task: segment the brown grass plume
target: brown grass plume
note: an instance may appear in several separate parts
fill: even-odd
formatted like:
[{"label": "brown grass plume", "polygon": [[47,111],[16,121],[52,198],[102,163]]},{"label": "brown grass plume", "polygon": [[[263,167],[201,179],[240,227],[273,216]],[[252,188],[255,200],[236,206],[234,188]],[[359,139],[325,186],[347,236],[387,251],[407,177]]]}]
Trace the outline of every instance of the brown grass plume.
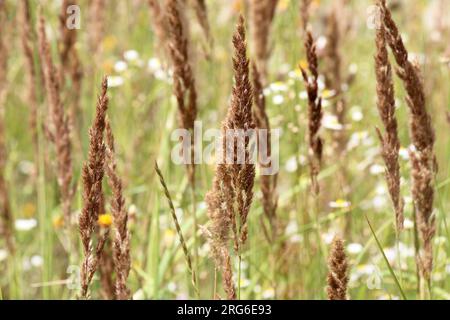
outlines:
[{"label": "brown grass plume", "polygon": [[[181,127],[192,132],[194,128],[194,123],[197,116],[197,93],[195,85],[195,81],[189,53],[189,48],[188,27],[185,15],[184,3],[179,0],[166,0],[167,19],[169,34],[169,50],[172,63],[174,86],[173,90],[177,101],[179,112],[179,118]],[[190,185],[195,186],[195,166],[192,158],[192,164],[187,166]],[[193,155],[193,138],[191,141],[191,159]]]},{"label": "brown grass plume", "polygon": [[409,125],[411,138],[414,149],[410,151],[410,156],[412,168],[412,193],[417,220],[419,230],[423,244],[423,249],[418,258],[419,264],[419,268],[424,279],[429,283],[431,275],[433,262],[433,256],[432,243],[436,228],[435,225],[435,216],[433,215],[434,179],[437,168],[434,150],[435,135],[430,116],[427,112],[424,89],[419,68],[414,64],[408,60],[408,54],[398,29],[384,0],[380,0],[381,13],[386,31],[386,39],[391,49],[398,66],[397,70],[397,74],[401,79],[404,85],[406,93],[406,101],[410,111],[410,120]]},{"label": "brown grass plume", "polygon": [[42,12],[39,16],[38,38],[40,58],[43,68],[44,79],[48,106],[49,106],[50,123],[46,125],[47,135],[56,148],[57,172],[57,178],[60,191],[60,195],[62,211],[67,223],[70,221],[71,205],[74,194],[74,188],[72,185],[73,174],[72,161],[72,150],[70,129],[67,116],[64,109],[60,94],[60,86],[57,71],[52,59],[49,42],[47,40],[45,29],[45,21]]},{"label": "brown grass plume", "polygon": [[77,29],[69,29],[67,25],[70,13],[68,13],[68,8],[73,5],[77,5],[77,1],[73,0],[64,0],[61,6],[61,12],[59,17],[60,23],[60,30],[59,53],[61,64],[59,72],[59,79],[62,89],[65,85],[66,81],[66,75],[69,75],[71,82],[70,90],[67,91],[71,99],[69,118],[71,123],[72,128],[79,130],[78,118],[80,113],[80,101],[82,84],[83,72],[81,62],[77,50],[75,46],[77,41]]},{"label": "brown grass plume", "polygon": [[270,46],[270,31],[273,20],[274,19],[278,0],[251,0],[250,4],[252,27],[252,36],[254,44],[255,60],[263,82],[265,84],[267,76],[267,61],[269,58],[271,49]]},{"label": "brown grass plume", "polygon": [[327,291],[329,300],[347,300],[347,287],[349,279],[348,276],[348,264],[347,259],[344,248],[344,243],[339,237],[335,237],[332,243],[329,257],[328,262],[329,270],[327,279],[328,283]]},{"label": "brown grass plume", "polygon": [[101,49],[101,45],[105,32],[105,22],[106,8],[107,0],[89,0],[89,22],[90,26],[89,39],[89,43],[91,51],[95,54],[98,54]]},{"label": "brown grass plume", "polygon": [[345,133],[346,119],[346,102],[343,96],[343,90],[344,78],[342,72],[342,59],[341,48],[340,48],[342,40],[340,21],[335,10],[333,8],[327,19],[327,28],[326,32],[327,38],[327,43],[325,55],[326,68],[324,73],[326,87],[330,90],[332,90],[335,97],[333,103],[333,112],[336,117],[338,122],[343,128],[334,132],[334,149],[337,154],[341,155],[345,152],[347,140]]},{"label": "brown grass plume", "polygon": [[304,28],[304,45],[307,58],[308,67],[310,76],[308,76],[307,72],[300,66],[301,71],[308,96],[308,136],[309,150],[308,154],[309,158],[312,187],[315,194],[319,194],[319,185],[317,179],[320,169],[322,159],[323,141],[319,134],[323,115],[322,106],[322,102],[318,92],[318,59],[315,45],[311,31],[308,28],[308,7],[309,1],[304,1],[302,8],[303,24]]},{"label": "brown grass plume", "polygon": [[394,86],[392,76],[392,68],[388,56],[388,52],[386,47],[385,32],[383,24],[376,31],[376,48],[375,63],[377,102],[377,108],[385,130],[384,136],[377,127],[378,135],[380,139],[382,147],[381,153],[386,167],[385,175],[390,196],[394,206],[397,232],[400,232],[403,228],[404,217],[403,212],[404,203],[400,193],[400,168],[398,160],[399,156],[400,142],[398,137],[397,122],[395,114],[395,101]]},{"label": "brown grass plume", "polygon": [[160,0],[148,0],[149,7],[151,12],[151,24],[156,37],[156,44],[155,48],[160,51],[161,54],[165,53],[168,45],[168,31],[167,21],[165,17],[165,13],[164,9],[161,5]]},{"label": "brown grass plume", "polygon": [[109,228],[98,233],[99,237],[95,244],[93,237],[98,227],[97,222],[103,199],[102,183],[104,175],[105,159],[106,148],[104,141],[104,136],[106,111],[108,107],[107,84],[107,80],[105,76],[102,83],[102,91],[98,99],[95,118],[89,133],[90,137],[89,152],[88,159],[83,168],[82,174],[83,188],[83,207],[79,217],[79,229],[83,247],[84,257],[81,267],[81,298],[88,298],[88,289],[97,268],[101,254],[109,233]]},{"label": "brown grass plume", "polygon": [[[233,163],[219,163],[216,168],[212,190],[207,193],[206,200],[211,221],[207,236],[211,242],[212,252],[217,268],[222,268],[222,276],[224,288],[228,299],[236,299],[236,294],[232,278],[231,258],[229,248],[230,232],[233,237],[234,248],[240,258],[240,250],[246,241],[248,233],[247,219],[253,196],[253,189],[255,173],[255,166],[251,162],[249,156],[249,138],[245,136],[244,143],[245,161],[241,164],[237,162],[237,137],[230,141],[227,135],[227,130],[246,130],[255,129],[252,117],[252,90],[249,77],[249,61],[246,54],[246,48],[244,19],[241,15],[233,37],[234,53],[233,61],[234,77],[235,82],[232,91],[232,97],[226,118],[222,125],[223,148],[222,152],[226,151],[226,155],[234,154]],[[222,153],[222,160],[227,159]]]}]

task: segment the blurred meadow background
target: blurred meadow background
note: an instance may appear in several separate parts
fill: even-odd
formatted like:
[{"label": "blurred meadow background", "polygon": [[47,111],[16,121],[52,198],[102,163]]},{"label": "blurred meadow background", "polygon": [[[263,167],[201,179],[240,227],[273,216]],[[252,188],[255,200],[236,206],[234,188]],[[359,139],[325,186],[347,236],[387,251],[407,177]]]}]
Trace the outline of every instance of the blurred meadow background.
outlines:
[{"label": "blurred meadow background", "polygon": [[[436,233],[433,239],[433,269],[430,286],[425,294],[420,286],[415,256],[420,243],[414,220],[409,157],[408,108],[402,83],[394,73],[398,130],[401,145],[399,155],[401,178],[400,192],[404,200],[404,230],[397,235],[394,210],[388,193],[376,127],[382,128],[376,105],[374,0],[312,0],[309,10],[310,29],[316,44],[319,68],[319,87],[324,115],[322,121],[323,159],[318,178],[321,189],[317,196],[312,193],[308,161],[308,97],[299,66],[307,66],[301,15],[301,0],[279,0],[270,28],[266,79],[264,85],[267,113],[271,128],[281,128],[279,155],[280,167],[276,189],[278,200],[276,212],[278,233],[276,239],[268,239],[266,232],[268,221],[262,206],[261,177],[256,170],[253,200],[248,219],[248,239],[242,250],[242,263],[233,255],[231,262],[236,286],[242,299],[327,299],[328,254],[335,234],[343,238],[349,267],[348,299],[450,299],[450,238],[448,222],[450,207],[450,15],[450,2],[446,0],[391,0],[388,4],[411,57],[418,61],[422,72],[427,105],[436,134],[435,150],[438,168],[434,184],[435,191],[433,213],[436,219]],[[3,224],[0,246],[0,296],[4,299],[72,299],[78,296],[78,274],[83,255],[77,224],[83,205],[82,167],[88,157],[89,136],[103,76],[108,75],[109,117],[116,141],[117,172],[122,179],[130,236],[131,268],[127,282],[132,299],[185,299],[226,297],[210,254],[211,248],[201,231],[209,223],[205,194],[211,189],[215,165],[202,164],[196,165],[195,218],[186,167],[171,162],[171,150],[177,142],[171,140],[171,133],[178,127],[177,102],[173,94],[172,68],[168,53],[155,32],[155,15],[147,0],[105,1],[100,12],[95,6],[98,1],[79,0],[81,23],[74,46],[79,59],[82,76],[79,103],[72,132],[73,183],[76,188],[71,207],[71,221],[64,220],[57,177],[55,149],[46,134],[44,125],[48,120],[48,105],[41,76],[36,33],[40,9],[46,20],[46,32],[55,65],[59,68],[62,31],[59,19],[63,0],[27,0],[30,9],[33,57],[36,69],[37,137],[33,137],[28,96],[27,62],[22,43],[21,1],[5,0],[6,12],[0,31],[7,57],[3,97],[0,101],[2,116],[2,211],[9,205],[10,221]],[[219,128],[227,113],[233,84],[232,37],[240,12],[246,19],[249,60],[255,59],[251,1],[240,0],[206,1],[210,38],[206,37],[191,2],[187,0],[185,13],[189,27],[189,53],[197,90],[197,120],[203,121],[203,129]],[[330,16],[334,13],[337,20],[342,87],[339,95],[326,85],[322,75],[326,70],[326,51],[329,44]],[[191,278],[166,198],[154,168],[155,159],[165,178],[196,274],[199,297],[192,288]],[[90,285],[90,297],[98,299],[108,298],[108,275],[114,277],[113,267],[101,263]],[[62,102],[67,111],[73,100],[73,81],[69,75],[61,86]],[[345,124],[340,123],[333,113],[333,102],[344,97],[346,107]],[[99,228],[111,228],[111,210],[108,202],[98,221]],[[334,143],[336,131],[346,137],[338,156]],[[65,241],[68,232],[76,245],[69,248]],[[105,197],[111,197],[111,188],[104,182]]]}]

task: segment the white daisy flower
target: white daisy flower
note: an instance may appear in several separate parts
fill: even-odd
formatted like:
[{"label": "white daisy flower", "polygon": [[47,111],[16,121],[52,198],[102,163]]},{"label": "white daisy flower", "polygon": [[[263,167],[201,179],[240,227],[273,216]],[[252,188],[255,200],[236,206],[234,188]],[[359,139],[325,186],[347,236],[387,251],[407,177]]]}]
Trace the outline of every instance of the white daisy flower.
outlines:
[{"label": "white daisy flower", "polygon": [[399,154],[400,158],[402,158],[404,160],[409,160],[409,153],[407,149],[402,147],[399,150]]},{"label": "white daisy flower", "polygon": [[284,100],[284,97],[282,95],[278,94],[274,96],[272,100],[275,105],[279,105],[283,104]]},{"label": "white daisy flower", "polygon": [[278,81],[276,82],[274,82],[269,85],[270,90],[274,92],[286,92],[288,89],[287,85],[285,83]]},{"label": "white daisy flower", "polygon": [[124,72],[127,68],[128,66],[126,62],[121,60],[117,61],[114,65],[114,70],[119,73]]},{"label": "white daisy flower", "polygon": [[173,293],[177,290],[177,286],[176,283],[172,282],[169,282],[167,286],[168,291],[169,291]]},{"label": "white daisy flower", "polygon": [[289,235],[294,234],[298,232],[298,225],[296,221],[295,220],[291,220],[286,227],[285,231],[287,235]]},{"label": "white daisy flower", "polygon": [[373,175],[377,175],[385,172],[385,167],[381,165],[377,164],[373,164],[370,168],[370,173]]},{"label": "white daisy flower", "polygon": [[157,58],[150,58],[147,63],[147,68],[148,66],[149,71],[154,72],[161,69],[161,64],[159,59]]},{"label": "white daisy flower", "polygon": [[109,76],[108,79],[108,87],[118,87],[124,84],[124,79],[120,76]]},{"label": "white daisy flower", "polygon": [[133,300],[144,300],[145,296],[144,290],[142,289],[138,289],[133,295]]},{"label": "white daisy flower", "polygon": [[136,61],[139,57],[139,53],[135,50],[129,50],[124,52],[124,56],[125,60],[130,61]]},{"label": "white daisy flower", "polygon": [[350,111],[352,120],[356,122],[358,122],[362,120],[363,118],[363,114],[360,107],[358,106],[354,106]]},{"label": "white daisy flower", "polygon": [[339,123],[337,117],[333,115],[329,114],[325,114],[322,121],[322,126],[325,128],[332,130],[341,130],[343,129],[343,125]]},{"label": "white daisy flower", "polygon": [[343,199],[337,199],[337,200],[329,202],[329,206],[332,208],[346,208],[350,207],[351,204],[352,203]]},{"label": "white daisy flower", "polygon": [[332,231],[328,231],[328,232],[321,235],[322,238],[326,245],[327,243],[327,245],[331,244],[336,235],[336,232]]},{"label": "white daisy flower", "polygon": [[304,100],[308,99],[308,95],[306,91],[301,91],[299,94],[299,98],[303,100]]},{"label": "white daisy flower", "polygon": [[287,160],[285,166],[285,170],[288,172],[294,172],[296,171],[298,167],[297,160],[295,156],[293,156]]},{"label": "white daisy flower", "polygon": [[358,71],[358,65],[356,63],[352,63],[349,67],[349,72],[352,74],[356,74]]},{"label": "white daisy flower", "polygon": [[386,206],[387,200],[385,196],[381,195],[376,195],[372,200],[372,204],[374,209],[379,209],[377,210],[384,208]]},{"label": "white daisy flower", "polygon": [[31,257],[30,262],[33,267],[40,267],[42,266],[44,261],[43,260],[42,256],[38,255],[35,255]]},{"label": "white daisy flower", "polygon": [[446,273],[449,274],[450,274],[450,264],[447,264],[445,268]]},{"label": "white daisy flower", "polygon": [[355,255],[359,253],[363,250],[363,246],[361,244],[357,243],[349,243],[347,247],[347,251],[350,255],[351,254]]},{"label": "white daisy flower", "polygon": [[240,281],[240,287],[243,288],[248,287],[250,284],[251,283],[249,279],[243,278],[241,278]]},{"label": "white daisy flower", "polygon": [[316,44],[316,46],[317,50],[321,51],[321,50],[325,49],[326,46],[328,41],[326,37],[325,36],[321,36],[317,39]]},{"label": "white daisy flower", "polygon": [[404,219],[404,225],[403,223],[404,229],[412,229],[414,226],[414,222],[411,220],[407,218]]},{"label": "white daisy flower", "polygon": [[0,262],[1,262],[7,259],[8,255],[8,251],[4,249],[0,249]]},{"label": "white daisy flower", "polygon": [[273,288],[269,288],[265,290],[262,293],[263,300],[264,299],[269,299],[274,298],[275,294],[275,292]]},{"label": "white daisy flower", "polygon": [[21,231],[27,231],[31,230],[37,226],[37,220],[33,218],[29,219],[17,219],[15,222],[15,226],[16,230]]}]

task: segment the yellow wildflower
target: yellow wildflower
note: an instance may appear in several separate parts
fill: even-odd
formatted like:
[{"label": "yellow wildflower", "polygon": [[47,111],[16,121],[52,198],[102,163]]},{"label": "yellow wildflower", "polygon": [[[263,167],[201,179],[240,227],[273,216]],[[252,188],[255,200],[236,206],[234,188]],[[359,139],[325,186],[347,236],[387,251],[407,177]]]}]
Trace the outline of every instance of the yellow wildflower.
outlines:
[{"label": "yellow wildflower", "polygon": [[297,67],[298,68],[295,68],[293,77],[294,76],[295,78],[299,78],[302,79],[302,75],[301,71],[299,67]]},{"label": "yellow wildflower", "polygon": [[307,60],[305,59],[301,59],[298,63],[299,66],[305,70],[307,70],[308,66]]},{"label": "yellow wildflower", "polygon": [[330,98],[334,97],[335,93],[335,91],[334,90],[324,89],[321,94],[322,98],[326,99],[330,99]]},{"label": "yellow wildflower", "polygon": [[61,228],[64,224],[64,219],[62,215],[58,215],[58,216],[53,217],[52,223],[54,228],[57,229]]},{"label": "yellow wildflower", "polygon": [[141,262],[137,260],[133,260],[131,264],[132,268],[141,269],[142,267]]},{"label": "yellow wildflower", "polygon": [[35,215],[36,209],[35,205],[32,203],[26,203],[23,208],[23,213],[24,217],[29,218],[33,217]]},{"label": "yellow wildflower", "polygon": [[289,5],[290,1],[291,0],[280,0],[279,5],[279,9],[283,11],[287,9]]},{"label": "yellow wildflower", "polygon": [[102,48],[107,52],[109,52],[113,50],[116,46],[117,44],[117,40],[115,36],[111,35],[112,36],[106,36],[103,40],[102,44]]},{"label": "yellow wildflower", "polygon": [[112,215],[108,213],[104,214],[99,215],[98,220],[98,224],[102,227],[108,228],[112,223],[113,222]]},{"label": "yellow wildflower", "polygon": [[102,64],[102,68],[106,74],[111,74],[113,70],[113,66],[114,66],[111,60],[105,60]]},{"label": "yellow wildflower", "polygon": [[163,242],[168,245],[172,244],[175,239],[176,235],[175,231],[174,231],[171,229],[166,229],[163,236]]},{"label": "yellow wildflower", "polygon": [[232,8],[233,12],[241,12],[243,7],[243,5],[242,0],[234,0],[232,4]]}]

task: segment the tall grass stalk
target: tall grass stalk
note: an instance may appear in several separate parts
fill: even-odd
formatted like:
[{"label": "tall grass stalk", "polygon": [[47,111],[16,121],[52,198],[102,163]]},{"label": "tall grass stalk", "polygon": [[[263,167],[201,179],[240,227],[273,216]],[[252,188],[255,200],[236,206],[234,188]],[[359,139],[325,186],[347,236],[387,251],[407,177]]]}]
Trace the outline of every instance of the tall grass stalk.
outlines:
[{"label": "tall grass stalk", "polygon": [[399,281],[395,273],[390,264],[390,263],[385,254],[382,246],[378,239],[378,238],[366,214],[365,216],[366,220],[369,226],[371,232],[382,255],[387,267],[388,267],[390,273],[393,278],[398,289],[401,295],[404,300],[408,300]]},{"label": "tall grass stalk", "polygon": [[190,254],[180,226],[179,221],[176,214],[174,205],[163,176],[158,166],[157,162],[155,162],[155,170],[158,176],[165,195],[169,204],[170,209],[171,213],[176,229],[183,251],[185,257],[188,270],[191,276],[192,285],[194,289],[196,297],[200,299],[200,294],[197,280],[196,273],[193,267],[191,256]]}]

